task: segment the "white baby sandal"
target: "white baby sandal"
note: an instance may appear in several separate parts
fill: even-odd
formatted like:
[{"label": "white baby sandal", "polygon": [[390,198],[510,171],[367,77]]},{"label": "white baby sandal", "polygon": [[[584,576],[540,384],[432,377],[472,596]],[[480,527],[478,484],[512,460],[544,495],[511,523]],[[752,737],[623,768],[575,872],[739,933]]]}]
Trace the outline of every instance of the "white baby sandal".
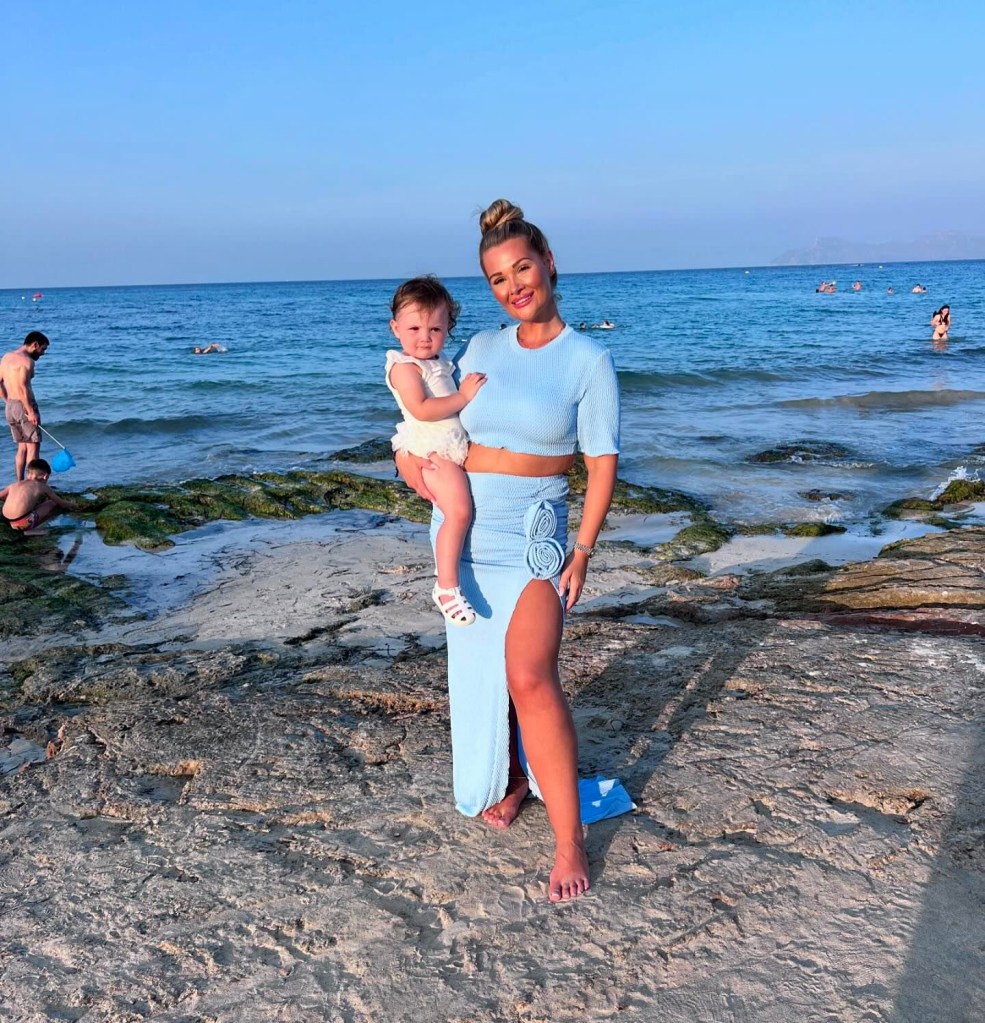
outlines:
[{"label": "white baby sandal", "polygon": [[[460,587],[443,588],[436,584],[432,591],[432,598],[444,617],[449,623],[460,626],[472,625],[476,618],[476,613],[462,592]],[[445,602],[441,601],[442,596],[453,598]]]}]

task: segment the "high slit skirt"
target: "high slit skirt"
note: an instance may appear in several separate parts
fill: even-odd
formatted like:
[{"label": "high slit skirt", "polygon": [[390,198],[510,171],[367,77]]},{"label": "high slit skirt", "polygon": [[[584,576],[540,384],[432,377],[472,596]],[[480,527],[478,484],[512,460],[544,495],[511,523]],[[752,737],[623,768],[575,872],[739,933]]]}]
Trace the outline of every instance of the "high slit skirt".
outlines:
[{"label": "high slit skirt", "polygon": [[[510,764],[509,697],[506,674],[505,639],[515,607],[525,587],[532,579],[549,580],[556,588],[564,561],[567,538],[567,477],[523,477],[484,473],[467,473],[474,506],[474,520],[467,535],[460,566],[460,587],[476,611],[476,621],[468,627],[447,625],[448,677],[453,755],[453,781],[456,806],[465,815],[473,817],[502,799],[507,791]],[[435,506],[431,528],[432,545],[443,517]],[[536,782],[527,770],[533,792],[538,795]]]}]

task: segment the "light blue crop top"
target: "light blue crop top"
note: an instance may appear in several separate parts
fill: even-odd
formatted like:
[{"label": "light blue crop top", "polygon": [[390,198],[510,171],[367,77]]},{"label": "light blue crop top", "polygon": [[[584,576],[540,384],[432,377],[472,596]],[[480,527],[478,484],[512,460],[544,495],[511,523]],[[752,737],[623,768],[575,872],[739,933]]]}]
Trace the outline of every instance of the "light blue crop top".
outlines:
[{"label": "light blue crop top", "polygon": [[484,372],[488,381],[458,415],[471,440],[485,446],[538,455],[557,456],[572,454],[577,449],[590,456],[619,454],[619,392],[613,360],[605,345],[568,327],[550,343],[539,349],[524,349],[518,342],[516,324],[504,329],[480,332],[469,340],[455,357],[456,381],[467,372]]}]

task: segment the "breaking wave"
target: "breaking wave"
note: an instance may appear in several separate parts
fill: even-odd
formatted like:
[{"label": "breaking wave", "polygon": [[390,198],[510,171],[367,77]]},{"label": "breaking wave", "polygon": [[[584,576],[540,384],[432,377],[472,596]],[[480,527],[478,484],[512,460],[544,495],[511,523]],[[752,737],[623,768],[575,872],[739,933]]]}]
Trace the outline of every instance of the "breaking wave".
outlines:
[{"label": "breaking wave", "polygon": [[835,396],[824,398],[816,397],[786,400],[778,403],[781,407],[807,409],[835,407],[897,411],[907,411],[938,407],[946,407],[968,402],[985,400],[985,391],[941,389],[937,390],[873,391],[861,394]]}]

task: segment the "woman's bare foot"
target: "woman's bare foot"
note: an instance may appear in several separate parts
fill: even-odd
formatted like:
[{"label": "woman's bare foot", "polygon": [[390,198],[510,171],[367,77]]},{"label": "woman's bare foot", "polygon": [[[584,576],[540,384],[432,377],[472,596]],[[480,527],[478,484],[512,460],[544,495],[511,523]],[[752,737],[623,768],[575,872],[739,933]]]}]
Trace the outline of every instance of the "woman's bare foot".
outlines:
[{"label": "woman's bare foot", "polygon": [[555,863],[550,875],[549,888],[549,898],[551,902],[568,901],[588,891],[590,884],[588,872],[588,862],[583,840],[557,842]]},{"label": "woman's bare foot", "polygon": [[510,776],[506,794],[502,800],[483,811],[481,815],[484,821],[492,827],[501,828],[508,828],[518,815],[521,804],[529,792],[529,784],[525,775]]}]

